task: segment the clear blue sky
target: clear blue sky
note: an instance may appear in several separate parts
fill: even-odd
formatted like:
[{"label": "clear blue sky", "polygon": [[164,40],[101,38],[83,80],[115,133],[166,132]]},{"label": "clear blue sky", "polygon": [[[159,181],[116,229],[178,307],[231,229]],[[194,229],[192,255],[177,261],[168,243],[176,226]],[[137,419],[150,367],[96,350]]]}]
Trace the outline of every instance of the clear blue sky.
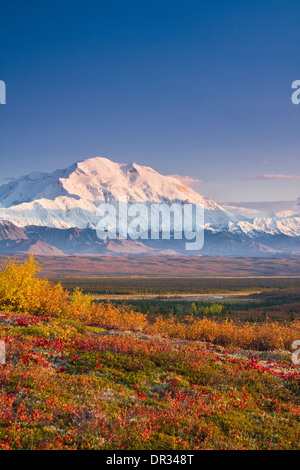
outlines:
[{"label": "clear blue sky", "polygon": [[300,79],[300,0],[203,1],[177,0],[41,1],[1,2],[0,79],[7,83],[7,105],[0,105],[0,181],[37,170],[50,171],[68,166],[75,161],[94,156],[105,156],[119,162],[135,161],[152,167],[164,174],[176,174],[200,180],[196,190],[221,201],[290,200],[300,197],[300,107],[291,103],[291,83]]}]

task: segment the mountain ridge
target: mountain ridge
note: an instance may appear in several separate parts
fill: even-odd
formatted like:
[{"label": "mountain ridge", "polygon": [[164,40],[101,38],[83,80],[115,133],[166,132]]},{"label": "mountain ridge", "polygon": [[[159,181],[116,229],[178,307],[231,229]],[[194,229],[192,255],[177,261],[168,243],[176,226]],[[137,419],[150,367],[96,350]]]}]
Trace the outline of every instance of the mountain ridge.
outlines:
[{"label": "mountain ridge", "polygon": [[[280,212],[263,210],[255,207],[218,203],[209,198],[198,193],[175,177],[162,175],[150,167],[138,165],[137,163],[116,163],[104,157],[93,157],[74,163],[65,169],[57,170],[51,173],[33,172],[8,183],[0,187],[0,252],[27,250],[33,249],[51,253],[56,250],[58,254],[103,253],[111,251],[137,253],[182,253],[182,246],[177,240],[170,240],[163,244],[157,241],[110,240],[110,244],[97,239],[95,228],[98,222],[97,209],[101,201],[111,202],[126,198],[129,202],[190,203],[204,206],[205,252],[226,255],[226,250],[233,256],[246,253],[261,254],[300,253],[299,245],[300,235],[300,210],[299,201]],[[50,231],[55,239],[55,244],[49,237]],[[73,233],[70,241],[70,229]]]},{"label": "mountain ridge", "polygon": [[74,227],[85,228],[90,225],[95,227],[97,223],[96,212],[99,203],[103,201],[112,202],[126,197],[129,202],[174,202],[179,201],[204,205],[209,215],[208,223],[219,224],[227,224],[233,216],[211,199],[201,195],[174,177],[161,175],[150,167],[142,166],[135,163],[125,164],[114,163],[108,159],[100,157],[94,157],[76,163],[64,170],[57,170],[52,173],[32,173],[0,187],[0,219],[12,221],[17,226],[39,225],[60,228],[69,228]]}]

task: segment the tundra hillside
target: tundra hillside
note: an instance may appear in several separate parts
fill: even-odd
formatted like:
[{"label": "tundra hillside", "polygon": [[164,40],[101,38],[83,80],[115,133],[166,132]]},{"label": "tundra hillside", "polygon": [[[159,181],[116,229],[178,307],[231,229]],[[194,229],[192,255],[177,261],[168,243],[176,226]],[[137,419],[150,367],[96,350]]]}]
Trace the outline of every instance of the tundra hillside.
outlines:
[{"label": "tundra hillside", "polygon": [[291,362],[291,344],[300,337],[300,321],[250,323],[210,317],[201,318],[191,315],[179,318],[158,316],[154,321],[149,322],[146,314],[139,313],[125,305],[117,306],[110,303],[96,303],[77,288],[72,293],[62,287],[38,276],[39,267],[34,257],[21,264],[9,260],[0,273],[0,338],[6,345],[6,365],[0,365],[0,449],[149,449],[153,450],[194,449],[300,449],[300,381],[299,366]]}]

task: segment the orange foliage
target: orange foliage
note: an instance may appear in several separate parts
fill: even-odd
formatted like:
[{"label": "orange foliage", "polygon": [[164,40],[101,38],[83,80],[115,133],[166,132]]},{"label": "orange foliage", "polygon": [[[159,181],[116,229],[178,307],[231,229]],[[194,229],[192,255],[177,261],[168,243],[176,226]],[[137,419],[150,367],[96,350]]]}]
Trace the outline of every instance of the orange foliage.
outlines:
[{"label": "orange foliage", "polygon": [[205,318],[201,319],[189,316],[184,318],[184,321],[178,321],[173,317],[165,319],[160,316],[152,326],[152,330],[156,333],[169,337],[179,338],[189,340],[197,340],[210,342],[225,346],[236,346],[244,349],[267,350],[284,349],[289,350],[293,341],[300,337],[300,321],[298,320],[288,323],[281,323],[268,321],[261,323],[249,323],[230,320],[221,321]]},{"label": "orange foliage", "polygon": [[55,284],[45,279],[37,277],[40,267],[32,256],[25,263],[18,265],[10,259],[0,273],[0,309],[9,312],[15,312],[33,315],[39,315],[79,321],[87,325],[98,325],[105,328],[124,330],[144,330],[148,332],[168,337],[189,340],[197,340],[210,342],[226,346],[235,346],[247,349],[263,350],[282,349],[289,350],[293,341],[300,338],[300,321],[296,320],[289,323],[282,323],[267,321],[263,323],[246,323],[228,320],[222,321],[206,318],[200,319],[193,316],[182,317],[178,320],[173,317],[169,318],[158,317],[153,325],[149,325],[146,315],[133,311],[130,307],[125,305],[118,307],[110,303],[95,303],[89,295],[84,294],[77,287],[72,294],[59,284]]}]

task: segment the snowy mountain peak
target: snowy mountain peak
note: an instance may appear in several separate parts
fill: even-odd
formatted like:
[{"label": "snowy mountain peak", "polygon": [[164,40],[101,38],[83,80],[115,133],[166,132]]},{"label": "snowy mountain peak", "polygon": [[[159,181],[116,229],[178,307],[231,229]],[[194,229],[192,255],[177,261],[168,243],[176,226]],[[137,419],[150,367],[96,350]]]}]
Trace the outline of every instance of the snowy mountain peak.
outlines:
[{"label": "snowy mountain peak", "polygon": [[207,210],[207,223],[211,225],[226,225],[233,216],[212,200],[199,194],[175,177],[162,175],[149,167],[140,165],[134,162],[130,163],[117,163],[102,157],[95,157],[79,161],[67,168],[49,173],[34,172],[0,187],[0,219],[10,221],[19,226],[36,225],[63,228],[94,226],[96,222],[95,215],[99,203],[103,201],[113,201],[126,198],[130,202],[173,202],[177,201],[188,202],[195,204],[203,204]]},{"label": "snowy mountain peak", "polygon": [[96,211],[100,202],[104,201],[108,202],[126,198],[130,202],[186,202],[203,205],[205,210],[205,228],[214,233],[225,231],[233,233],[242,233],[253,238],[262,233],[271,234],[282,234],[294,237],[300,236],[299,200],[292,212],[288,211],[277,213],[219,204],[207,197],[201,195],[189,187],[176,177],[162,175],[150,167],[140,165],[134,162],[130,163],[117,163],[103,157],[92,157],[75,163],[65,169],[57,170],[51,173],[33,172],[0,187],[0,219],[9,221],[19,227],[23,227],[32,225],[61,228],[80,228],[93,227],[97,224]]}]

